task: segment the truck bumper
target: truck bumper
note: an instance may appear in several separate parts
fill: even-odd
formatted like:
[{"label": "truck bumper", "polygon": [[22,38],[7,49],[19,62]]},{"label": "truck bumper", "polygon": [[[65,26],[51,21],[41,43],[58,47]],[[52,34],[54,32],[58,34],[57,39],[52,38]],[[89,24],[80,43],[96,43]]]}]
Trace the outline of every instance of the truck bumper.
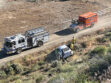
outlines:
[{"label": "truck bumper", "polygon": [[2,49],[5,54],[10,54],[15,53],[15,50],[7,50],[4,48]]}]

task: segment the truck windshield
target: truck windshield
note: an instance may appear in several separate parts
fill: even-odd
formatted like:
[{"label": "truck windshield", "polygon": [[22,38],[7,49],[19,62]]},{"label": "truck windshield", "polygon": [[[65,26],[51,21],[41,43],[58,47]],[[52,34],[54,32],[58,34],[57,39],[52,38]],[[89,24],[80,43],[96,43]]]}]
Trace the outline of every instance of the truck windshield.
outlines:
[{"label": "truck windshield", "polygon": [[11,47],[16,44],[15,43],[15,42],[5,42],[5,44],[7,47]]},{"label": "truck windshield", "polygon": [[67,48],[65,48],[64,47],[63,52],[65,52],[69,50],[68,46]]}]

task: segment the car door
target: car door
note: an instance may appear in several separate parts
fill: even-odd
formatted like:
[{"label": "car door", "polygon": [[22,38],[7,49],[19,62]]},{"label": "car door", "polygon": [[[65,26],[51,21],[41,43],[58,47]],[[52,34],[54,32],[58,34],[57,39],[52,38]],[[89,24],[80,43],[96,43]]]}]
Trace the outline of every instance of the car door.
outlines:
[{"label": "car door", "polygon": [[25,39],[24,38],[20,38],[18,42],[19,46],[19,47],[24,49],[26,45]]}]

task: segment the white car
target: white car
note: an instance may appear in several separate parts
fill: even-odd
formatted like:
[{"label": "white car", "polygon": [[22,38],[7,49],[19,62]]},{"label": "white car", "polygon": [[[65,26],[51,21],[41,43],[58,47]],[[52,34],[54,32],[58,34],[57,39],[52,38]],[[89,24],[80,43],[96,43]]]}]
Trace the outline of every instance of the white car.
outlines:
[{"label": "white car", "polygon": [[67,46],[65,45],[61,45],[63,46],[59,46],[56,50],[57,55],[56,53],[57,57],[62,58],[66,58],[72,55],[73,55],[73,51]]}]

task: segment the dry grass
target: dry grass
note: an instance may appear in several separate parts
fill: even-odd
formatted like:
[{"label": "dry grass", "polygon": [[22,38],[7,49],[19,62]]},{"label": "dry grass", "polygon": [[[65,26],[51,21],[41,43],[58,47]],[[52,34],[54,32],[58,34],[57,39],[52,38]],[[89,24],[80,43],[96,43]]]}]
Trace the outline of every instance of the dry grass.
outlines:
[{"label": "dry grass", "polygon": [[[24,65],[24,69],[26,69],[25,72],[29,71],[27,72],[29,73],[25,73],[27,74],[25,75],[27,79],[30,79],[25,81],[27,81],[35,79],[36,78],[31,78],[29,77],[33,75],[33,73],[38,72],[40,73],[40,76],[42,74],[46,76],[50,76],[48,77],[58,75],[58,72],[61,72],[55,68],[60,68],[59,67],[60,66],[58,66],[54,68],[51,67],[51,64],[53,63],[49,63],[46,61],[44,60],[48,57],[51,57],[46,55],[51,55],[52,58],[54,56],[50,53],[54,53],[52,52],[56,47],[60,46],[58,45],[56,46],[52,47],[54,48],[50,48],[47,50],[43,51],[34,53],[29,55],[22,58],[17,59],[11,62],[10,64],[15,63],[20,63],[23,67]],[[88,52],[94,47],[98,45],[98,41],[97,43],[96,38],[100,37],[98,36],[100,35],[94,34],[91,35],[86,35],[86,36],[76,40],[78,41],[77,43],[81,44],[81,43],[83,40],[86,44],[86,48],[83,48],[82,51],[78,52],[79,51],[74,51],[74,55],[73,56],[68,58],[68,61],[71,61],[68,63],[69,62],[63,63],[61,63],[65,65],[61,65],[64,67],[60,67],[61,71],[62,70],[61,76],[62,75],[64,75],[66,77],[68,75],[69,75],[69,79],[72,74],[71,73],[75,74],[75,70],[76,72],[78,68],[79,69],[80,69],[85,66],[86,70],[88,67],[86,64],[82,64],[83,62],[87,62],[89,58],[87,55],[90,53],[86,53],[88,54],[85,56],[84,56],[86,52]],[[69,74],[67,73],[62,73],[65,72],[70,72]],[[41,78],[37,78],[38,81],[40,79],[41,81]],[[76,63],[80,65],[75,65]],[[68,64],[71,63],[72,63],[72,65]],[[48,81],[50,79],[49,77]],[[67,69],[65,68],[68,67]],[[53,73],[54,75],[51,74]],[[73,70],[74,72],[72,72]],[[30,76],[27,76],[28,75]]]}]

